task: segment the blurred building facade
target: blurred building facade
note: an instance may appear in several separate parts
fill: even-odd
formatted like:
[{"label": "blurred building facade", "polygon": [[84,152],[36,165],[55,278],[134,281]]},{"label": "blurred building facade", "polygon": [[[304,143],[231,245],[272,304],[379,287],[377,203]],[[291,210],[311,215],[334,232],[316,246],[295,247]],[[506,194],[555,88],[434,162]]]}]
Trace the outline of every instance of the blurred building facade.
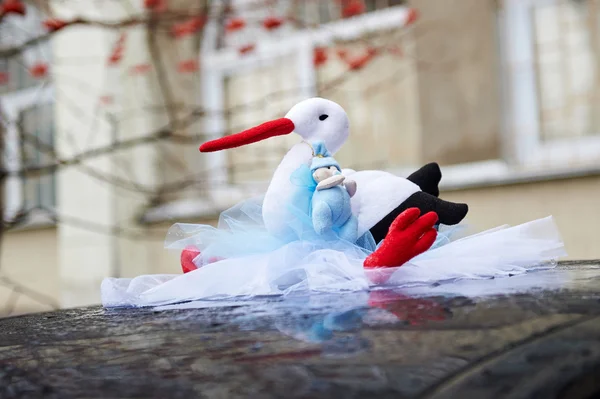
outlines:
[{"label": "blurred building facade", "polygon": [[[351,138],[337,158],[343,166],[358,169],[386,169],[404,176],[427,162],[436,161],[442,165],[443,198],[470,204],[468,222],[481,229],[554,215],[572,258],[599,258],[594,229],[600,218],[595,206],[600,190],[600,1],[594,0],[368,0],[365,13],[343,21],[338,3],[325,1],[281,1],[282,13],[292,11],[304,25],[289,25],[274,33],[244,31],[221,42],[216,21],[209,22],[204,31],[199,71],[181,78],[174,70],[164,71],[173,86],[171,101],[200,105],[209,113],[199,121],[176,127],[183,135],[203,131],[216,138],[283,115],[296,101],[316,95],[341,103],[351,118]],[[248,196],[261,191],[294,137],[286,137],[223,153],[200,155],[195,144],[184,146],[151,143],[93,159],[88,165],[109,175],[133,174],[139,183],[169,182],[188,169],[209,171],[188,191],[166,190],[149,202],[147,194],[95,181],[84,169],[66,168],[31,179],[12,179],[5,194],[10,213],[24,200],[40,208],[53,208],[69,224],[42,217],[6,235],[2,253],[2,270],[68,307],[98,302],[100,282],[106,276],[130,277],[151,273],[179,273],[178,254],[166,251],[162,244],[167,227],[174,222],[215,223],[219,212]],[[8,115],[66,157],[105,146],[116,140],[134,139],[169,123],[169,112],[157,113],[154,109],[165,98],[150,78],[108,71],[102,62],[67,65],[61,61],[74,57],[105,60],[111,49],[107,44],[118,33],[86,28],[67,30],[54,40],[51,52],[52,64],[62,67],[49,84],[41,85],[22,80],[5,86],[0,97]],[[108,86],[113,87],[115,109],[136,109],[127,119],[111,122],[109,111],[100,119],[93,111]],[[127,38],[135,50],[122,68],[131,68],[140,58],[149,57],[146,31],[134,27]],[[161,48],[166,58],[184,53],[197,57],[192,41],[171,50],[166,42]],[[44,154],[20,152],[15,162],[44,162]],[[244,18],[266,17],[274,10],[253,7]],[[63,130],[88,131],[93,126],[95,135],[54,136]],[[134,168],[125,168],[114,158],[125,157]],[[168,157],[180,159],[179,168],[165,161]],[[418,10],[418,20],[413,23],[411,8]],[[241,57],[240,47],[255,46]],[[117,10],[109,17],[118,20],[122,11]],[[87,86],[73,85],[74,76]],[[89,18],[107,18],[105,13]],[[27,117],[33,111],[43,116]],[[24,309],[38,305],[23,303]]]}]

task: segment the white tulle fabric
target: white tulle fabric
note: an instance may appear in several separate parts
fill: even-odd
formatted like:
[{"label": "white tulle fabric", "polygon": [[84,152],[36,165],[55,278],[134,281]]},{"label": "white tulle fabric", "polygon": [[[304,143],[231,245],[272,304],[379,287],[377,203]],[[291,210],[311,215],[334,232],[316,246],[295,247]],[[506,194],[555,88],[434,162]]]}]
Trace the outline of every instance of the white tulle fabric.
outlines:
[{"label": "white tulle fabric", "polygon": [[157,306],[202,299],[226,299],[281,295],[299,291],[316,292],[365,291],[378,284],[400,287],[422,286],[467,279],[486,279],[510,276],[553,267],[557,259],[566,255],[563,242],[551,216],[513,227],[503,226],[476,234],[469,235],[467,226],[441,226],[437,240],[430,250],[414,258],[402,267],[367,271],[363,267],[363,261],[371,252],[368,245],[358,245],[334,239],[316,239],[310,235],[297,239],[270,236],[262,224],[260,198],[245,202],[222,214],[218,228],[203,225],[177,224],[170,229],[166,241],[166,248],[179,251],[192,244],[203,252],[193,260],[199,268],[189,273],[177,275],[145,275],[130,279],[120,278],[106,278],[101,285],[102,301],[105,307]]}]

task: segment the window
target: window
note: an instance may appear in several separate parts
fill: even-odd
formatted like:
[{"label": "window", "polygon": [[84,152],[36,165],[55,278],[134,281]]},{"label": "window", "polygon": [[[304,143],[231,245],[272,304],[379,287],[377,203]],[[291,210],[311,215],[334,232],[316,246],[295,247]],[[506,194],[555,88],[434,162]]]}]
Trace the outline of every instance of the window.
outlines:
[{"label": "window", "polygon": [[[302,89],[300,80],[290,78],[290,73],[285,71],[293,71],[301,58],[292,54],[285,56],[274,57],[270,62],[229,76],[224,80],[225,100],[228,109],[237,109],[227,119],[227,131],[233,133],[275,118],[290,109],[293,105],[301,100]],[[239,184],[250,181],[263,181],[276,168],[285,152],[297,140],[292,135],[275,140],[268,140],[256,143],[252,146],[243,147],[234,152],[225,152],[228,159],[229,181],[234,184]]]},{"label": "window", "polygon": [[[314,95],[313,52],[310,44],[299,41],[287,42],[274,46],[266,46],[258,47],[256,52],[243,57],[228,57],[226,53],[217,54],[201,58],[204,64],[201,88],[204,103],[209,115],[205,120],[205,131],[214,138],[220,137],[225,132],[232,133],[249,126],[278,116],[278,113],[285,112],[300,99]],[[206,154],[203,158],[206,163],[204,168],[211,170],[207,177],[211,188],[221,188],[229,183],[253,180],[262,182],[272,167],[277,165],[286,148],[276,141],[266,141],[235,152],[236,157],[230,152],[218,152]],[[258,151],[263,153],[259,160],[251,154]],[[258,168],[262,173],[254,173]],[[232,114],[227,110],[235,110]]]},{"label": "window", "polygon": [[304,26],[309,26],[331,22],[343,18],[344,10],[346,6],[349,11],[353,5],[361,5],[365,12],[370,12],[404,4],[405,0],[335,0],[293,0],[291,11],[295,18],[299,19],[299,23]]},{"label": "window", "polygon": [[[10,57],[6,58],[0,58],[0,95],[13,92],[24,89],[37,86],[40,82],[29,74],[28,67],[37,61],[41,61],[40,58],[46,58],[50,52],[50,47],[46,42],[41,44],[29,47]],[[29,39],[45,34],[42,24],[42,17],[39,11],[34,7],[28,5],[26,15],[24,16],[16,16],[10,15],[5,17],[0,24],[0,49],[12,48],[20,46]]]},{"label": "window", "polygon": [[[33,168],[51,163],[53,158],[54,138],[54,124],[53,89],[48,84],[30,75],[29,68],[33,63],[40,62],[48,63],[50,51],[49,42],[42,43],[26,49],[11,57],[0,59],[0,108],[4,130],[6,135],[4,160],[7,170],[13,173],[7,180],[5,194],[6,200],[5,219],[12,219],[18,211],[39,208],[55,208],[55,176],[47,172],[37,175],[18,175],[14,173],[29,168]],[[7,17],[0,25],[0,49],[18,46],[23,42],[41,34],[41,17],[35,8],[29,6],[25,17]]]},{"label": "window", "polygon": [[[385,10],[385,17],[369,13],[351,20],[337,21],[311,32],[301,31],[275,42],[257,43],[256,50],[241,57],[233,51],[222,50],[203,57],[203,101],[211,116],[207,118],[205,130],[218,137],[224,133],[233,133],[276,117],[281,117],[295,104],[303,99],[315,96],[323,96],[336,101],[344,100],[353,128],[353,144],[345,147],[339,161],[350,167],[370,168],[406,161],[415,141],[412,137],[408,138],[396,125],[382,122],[391,112],[397,121],[414,117],[416,102],[410,100],[406,89],[399,95],[388,88],[411,88],[396,76],[414,76],[403,61],[391,55],[379,57],[375,62],[384,75],[365,72],[347,72],[349,66],[335,55],[335,48],[330,48],[328,67],[316,69],[314,63],[314,49],[347,40],[349,32],[376,35],[379,31],[384,38],[398,43],[398,38],[388,32],[400,28],[409,18],[409,9],[399,8]],[[207,154],[203,156],[215,187],[226,185],[250,185],[267,181],[291,144],[297,141],[297,135],[275,140],[269,140],[233,151]],[[394,141],[392,146],[386,146],[385,150],[364,152],[365,146],[370,147],[373,141],[383,139]],[[343,82],[344,91],[327,90],[329,80],[336,82],[343,73],[352,78]],[[363,105],[364,86],[368,86],[373,97],[367,110]],[[358,45],[355,50],[350,43],[346,46],[357,57],[365,53],[364,45]],[[382,104],[387,104],[383,115],[376,107]],[[390,104],[406,109],[400,112],[391,108]],[[342,83],[333,86],[341,88]]]},{"label": "window", "polygon": [[592,2],[571,1],[557,1],[552,4],[542,4],[533,8],[535,64],[537,78],[542,140],[547,141],[556,138],[581,137],[600,133],[599,105],[600,99],[598,91],[600,87],[599,72],[600,52],[599,7],[592,8]]},{"label": "window", "polygon": [[[53,114],[54,110],[53,103],[43,103],[34,105],[23,110],[20,115],[23,134],[31,138],[31,141],[27,140],[22,146],[23,150],[22,154],[23,158],[21,163],[24,168],[31,168],[40,167],[52,163],[53,158],[54,138],[54,131]],[[23,178],[23,185],[25,205],[26,209],[38,208],[51,209],[55,207],[55,174],[45,172],[38,175],[30,175]]]},{"label": "window", "polygon": [[537,167],[561,165],[566,166],[587,166],[598,161],[600,150],[600,7],[597,1],[555,0],[505,0],[501,22],[504,61],[506,132],[518,161],[523,165]]},{"label": "window", "polygon": [[9,219],[22,209],[28,210],[35,208],[53,208],[55,204],[55,178],[53,174],[44,173],[39,175],[30,174],[25,177],[13,174],[25,168],[30,168],[44,165],[51,161],[54,139],[53,89],[49,87],[35,87],[6,94],[0,96],[0,103],[5,120],[6,137],[5,162],[8,171],[14,173],[7,179],[6,200],[6,212],[5,217]]},{"label": "window", "polygon": [[0,59],[0,95],[12,92],[29,87],[31,87],[38,83],[31,78],[26,68],[25,68],[21,57],[16,56],[8,59]]}]

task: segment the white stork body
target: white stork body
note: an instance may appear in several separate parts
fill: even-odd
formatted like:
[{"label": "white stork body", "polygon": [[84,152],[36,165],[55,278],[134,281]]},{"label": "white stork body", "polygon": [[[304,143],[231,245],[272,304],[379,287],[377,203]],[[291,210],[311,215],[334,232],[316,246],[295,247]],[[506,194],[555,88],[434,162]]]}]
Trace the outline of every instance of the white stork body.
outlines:
[{"label": "white stork body", "polygon": [[286,233],[289,226],[287,222],[290,220],[289,210],[285,205],[289,203],[291,195],[294,193],[295,188],[290,180],[292,173],[304,164],[308,166],[312,158],[312,152],[310,146],[305,143],[300,143],[293,146],[284,157],[274,173],[264,198],[262,210],[263,214],[263,221],[268,231],[274,235],[281,235]]},{"label": "white stork body", "polygon": [[362,171],[358,172],[348,171],[344,171],[344,175],[356,181],[357,185],[357,193],[351,198],[352,210],[353,214],[358,218],[358,235],[359,237],[368,231],[391,212],[398,207],[415,192],[421,191],[418,185],[415,184],[407,179],[382,171]]},{"label": "white stork body", "polygon": [[[357,192],[351,199],[353,214],[357,217],[359,224],[358,236],[360,237],[401,204],[409,197],[420,189],[417,185],[408,180],[383,171],[365,171],[357,172],[347,169],[343,171],[345,176],[350,177],[357,183]],[[291,174],[303,164],[309,165],[312,158],[312,152],[310,146],[305,143],[300,143],[293,146],[284,157],[274,173],[264,198],[263,207],[263,220],[269,232],[276,235],[285,234],[289,228],[288,222],[291,216],[286,206],[295,189],[290,180]]]}]

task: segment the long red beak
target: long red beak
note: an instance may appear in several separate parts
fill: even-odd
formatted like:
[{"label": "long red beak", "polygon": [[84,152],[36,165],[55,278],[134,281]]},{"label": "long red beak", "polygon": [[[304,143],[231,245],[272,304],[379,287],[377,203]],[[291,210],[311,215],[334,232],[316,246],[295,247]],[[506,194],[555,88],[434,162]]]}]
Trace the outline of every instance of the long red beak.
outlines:
[{"label": "long red beak", "polygon": [[257,126],[239,133],[227,136],[204,143],[199,148],[200,152],[211,152],[234,148],[264,140],[271,137],[285,135],[293,132],[295,128],[294,124],[290,119],[284,118],[273,120]]}]

